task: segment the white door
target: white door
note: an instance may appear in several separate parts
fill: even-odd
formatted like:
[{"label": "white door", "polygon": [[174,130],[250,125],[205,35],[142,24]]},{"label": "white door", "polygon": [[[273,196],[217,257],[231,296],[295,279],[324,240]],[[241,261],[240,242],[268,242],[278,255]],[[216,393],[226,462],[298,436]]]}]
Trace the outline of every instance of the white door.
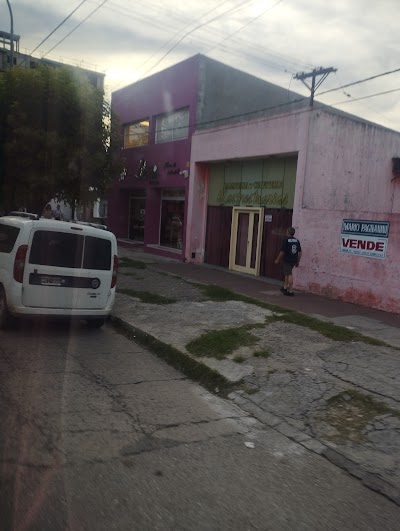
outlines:
[{"label": "white door", "polygon": [[233,210],[231,232],[230,257],[230,261],[229,265],[230,269],[255,275],[259,275],[263,218],[263,208],[248,208],[234,207]]}]

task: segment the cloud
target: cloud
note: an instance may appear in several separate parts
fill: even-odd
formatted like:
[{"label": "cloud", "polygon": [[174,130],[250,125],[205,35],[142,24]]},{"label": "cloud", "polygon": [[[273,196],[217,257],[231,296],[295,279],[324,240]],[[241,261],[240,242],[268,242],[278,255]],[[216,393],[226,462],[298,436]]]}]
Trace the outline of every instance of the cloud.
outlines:
[{"label": "cloud", "polygon": [[[400,54],[397,24],[398,0],[381,0],[375,3],[362,0],[285,0],[243,29],[244,25],[265,9],[268,3],[272,6],[275,0],[253,0],[236,12],[227,14],[188,35],[149,75],[196,53],[209,53],[211,57],[284,87],[306,95],[307,91],[298,80],[290,82],[291,74],[317,66],[333,66],[338,68],[338,73],[327,78],[320,90],[327,89],[397,67]],[[124,0],[110,0],[48,56],[56,61],[61,57],[74,62],[83,60],[106,72],[106,85],[111,86],[128,84],[153,65],[180,37],[200,23],[211,18],[240,3],[238,0],[216,4],[215,0],[137,0],[133,6]],[[65,3],[55,0],[12,0],[16,32],[21,35],[21,46],[32,50],[81,0]],[[398,99],[395,94],[343,105],[345,112],[356,112],[368,119],[378,119],[392,127],[399,123],[400,117]],[[75,14],[42,48],[45,53],[97,6],[102,0],[88,0]],[[400,77],[389,76],[374,83],[367,83],[347,90],[354,98],[400,86]],[[339,91],[321,98],[324,103],[332,103],[347,98]],[[0,19],[8,21],[7,7],[4,2],[0,6]],[[230,38],[219,43],[234,32]],[[154,54],[153,58],[143,65]]]}]

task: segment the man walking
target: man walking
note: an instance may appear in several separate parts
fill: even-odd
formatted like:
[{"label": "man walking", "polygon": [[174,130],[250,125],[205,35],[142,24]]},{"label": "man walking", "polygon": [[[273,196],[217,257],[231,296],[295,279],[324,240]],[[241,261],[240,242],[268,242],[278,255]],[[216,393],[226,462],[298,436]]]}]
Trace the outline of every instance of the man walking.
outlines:
[{"label": "man walking", "polygon": [[293,227],[287,229],[286,237],[282,244],[279,254],[274,264],[279,264],[283,258],[284,285],[281,289],[282,293],[287,296],[294,296],[293,287],[293,278],[292,273],[293,267],[298,267],[302,254],[300,242],[297,238],[294,237],[295,231]]}]

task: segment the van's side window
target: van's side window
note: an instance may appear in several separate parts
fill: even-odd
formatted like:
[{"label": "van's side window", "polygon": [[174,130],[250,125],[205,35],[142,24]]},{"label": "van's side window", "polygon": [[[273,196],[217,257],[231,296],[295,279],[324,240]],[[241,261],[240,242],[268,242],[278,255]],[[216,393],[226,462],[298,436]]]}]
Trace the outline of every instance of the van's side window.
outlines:
[{"label": "van's side window", "polygon": [[53,231],[45,231],[39,230],[34,233],[29,259],[29,263],[32,264],[70,268],[81,268],[84,238],[83,235],[79,235]]},{"label": "van's side window", "polygon": [[83,265],[83,269],[106,270],[111,270],[111,241],[106,239],[89,236],[86,236],[85,241],[85,245]]},{"label": "van's side window", "polygon": [[14,247],[17,238],[20,231],[20,229],[12,226],[7,225],[0,223],[0,252],[5,253],[11,253]]}]

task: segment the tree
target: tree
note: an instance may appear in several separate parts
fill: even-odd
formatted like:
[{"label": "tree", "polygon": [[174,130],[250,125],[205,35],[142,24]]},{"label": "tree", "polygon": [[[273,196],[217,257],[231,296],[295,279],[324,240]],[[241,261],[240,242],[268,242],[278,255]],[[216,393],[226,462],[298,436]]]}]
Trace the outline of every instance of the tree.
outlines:
[{"label": "tree", "polygon": [[113,177],[122,171],[123,165],[121,158],[121,135],[119,126],[110,127],[112,119],[110,106],[105,100],[103,92],[90,84],[84,73],[70,67],[55,68],[40,66],[34,69],[12,69],[0,75],[0,121],[1,189],[0,202],[6,210],[22,207],[40,213],[51,197],[63,200],[72,206],[88,204],[107,193]]}]

